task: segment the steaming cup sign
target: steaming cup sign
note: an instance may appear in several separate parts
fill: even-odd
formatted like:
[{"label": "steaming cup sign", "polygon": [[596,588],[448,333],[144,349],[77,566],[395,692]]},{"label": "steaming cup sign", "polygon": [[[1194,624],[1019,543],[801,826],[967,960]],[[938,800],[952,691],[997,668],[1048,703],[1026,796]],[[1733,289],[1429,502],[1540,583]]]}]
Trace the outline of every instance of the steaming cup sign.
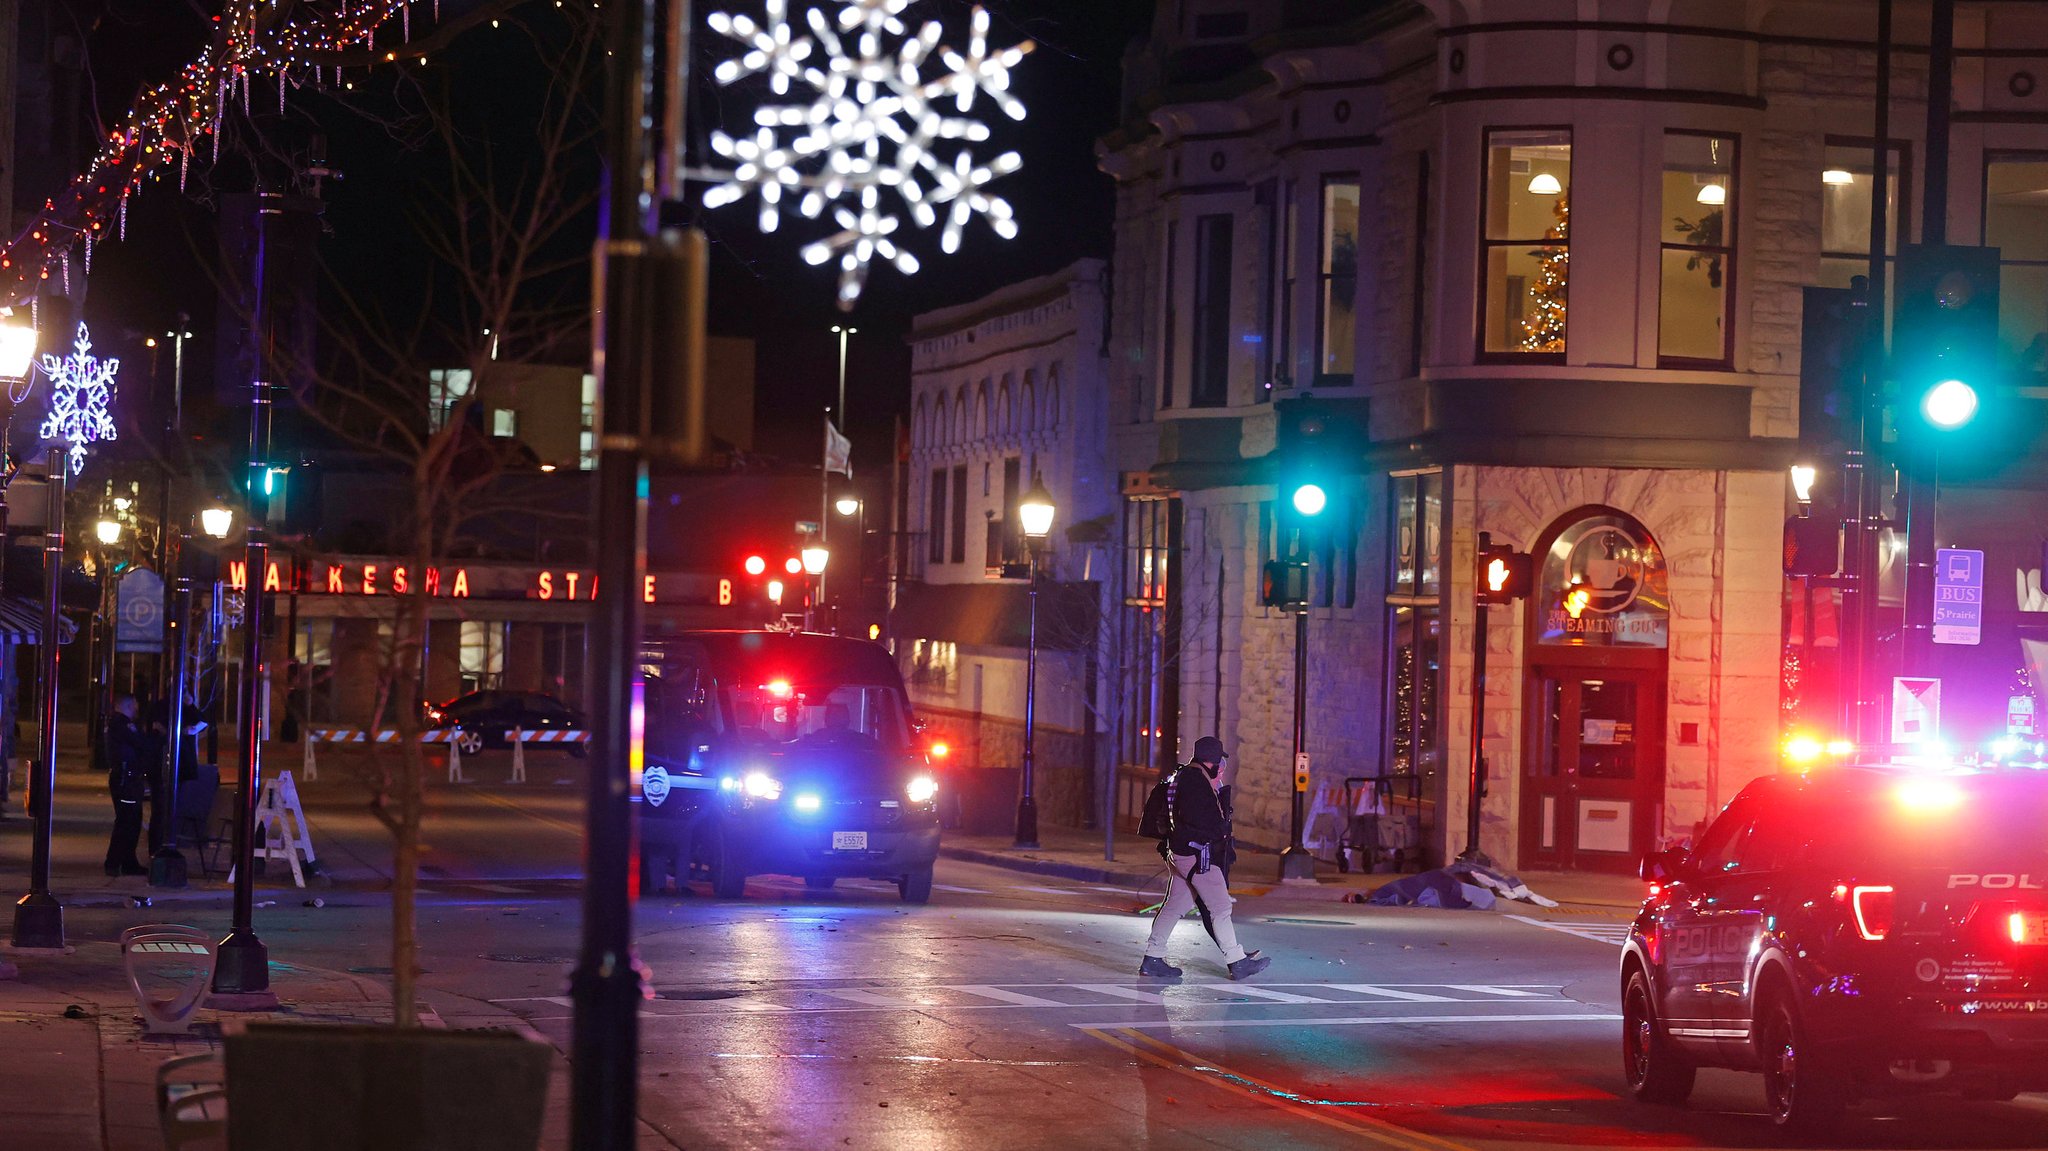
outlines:
[{"label": "steaming cup sign", "polygon": [[1538,582],[1539,643],[1562,646],[1663,648],[1668,645],[1669,621],[1668,579],[1661,551],[1649,534],[1631,519],[1608,512],[1585,517],[1564,529],[1542,556]]}]

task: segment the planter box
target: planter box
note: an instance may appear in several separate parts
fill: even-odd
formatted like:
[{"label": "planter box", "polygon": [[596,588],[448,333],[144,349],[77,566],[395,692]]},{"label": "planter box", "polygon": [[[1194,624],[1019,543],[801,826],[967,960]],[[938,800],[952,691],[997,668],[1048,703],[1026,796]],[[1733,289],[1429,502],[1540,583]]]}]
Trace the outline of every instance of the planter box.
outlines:
[{"label": "planter box", "polygon": [[224,1039],[230,1149],[242,1151],[530,1151],[539,1143],[553,1048],[510,1032],[398,1029],[379,1026],[255,1023]]}]

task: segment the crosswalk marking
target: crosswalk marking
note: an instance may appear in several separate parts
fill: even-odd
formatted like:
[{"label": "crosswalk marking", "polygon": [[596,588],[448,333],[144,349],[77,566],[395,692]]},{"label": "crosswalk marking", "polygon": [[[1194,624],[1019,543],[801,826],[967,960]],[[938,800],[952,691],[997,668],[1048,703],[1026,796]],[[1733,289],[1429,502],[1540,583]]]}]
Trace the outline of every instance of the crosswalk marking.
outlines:
[{"label": "crosswalk marking", "polygon": [[1250,1019],[1242,1018],[1179,1018],[1171,1020],[1068,1023],[1072,1028],[1097,1030],[1170,1028],[1177,1030],[1192,1028],[1252,1028],[1361,1025],[1370,1026],[1406,1025],[1485,1024],[1585,1022],[1613,1023],[1622,1020],[1620,1015],[1600,1013],[1528,1013],[1515,1015],[1431,1015],[1294,1018],[1284,1017]]},{"label": "crosswalk marking", "polygon": [[1069,1005],[1060,1001],[1014,991],[990,985],[950,985],[946,989],[983,997],[1021,1006],[1038,1007],[1064,1007]]},{"label": "crosswalk marking", "polygon": [[1407,1002],[1451,1002],[1455,1000],[1451,997],[1401,990],[1378,985],[1340,984],[1331,984],[1335,989]]},{"label": "crosswalk marking", "polygon": [[1509,915],[1505,917],[1533,926],[1601,943],[1619,946],[1625,944],[1630,933],[1630,924],[1624,922],[1602,921],[1562,921],[1542,919],[1518,915]]},{"label": "crosswalk marking", "polygon": [[1272,990],[1267,988],[1242,985],[1232,985],[1230,989],[1232,994],[1268,1000],[1280,1003],[1300,1004],[1307,1003],[1327,1004],[1332,1001],[1309,996]]},{"label": "crosswalk marking", "polygon": [[835,988],[815,989],[823,994],[870,1006],[897,1008],[911,1006],[911,1004],[903,1000],[863,990],[850,988]]},{"label": "crosswalk marking", "polygon": [[[1158,985],[1156,990],[1115,983],[930,984],[834,987],[798,985],[732,993],[686,984],[667,989],[646,1014],[651,1018],[683,1018],[725,1013],[796,1015],[886,1011],[1068,1010],[1175,1006],[1223,1013],[1267,1010],[1280,1022],[1301,1022],[1297,1008],[1321,1007],[1368,1011],[1376,1008],[1421,1007],[1449,1012],[1487,1006],[1543,1011],[1576,1006],[1556,985],[1375,985],[1319,983],[1273,983],[1253,985],[1222,981],[1192,981]],[[573,1002],[565,996],[532,996],[493,1001],[529,1012],[548,1006],[568,1010]]]},{"label": "crosswalk marking", "polygon": [[1159,993],[1147,992],[1112,984],[1076,984],[1075,986],[1102,994],[1155,1005],[1164,1005],[1164,999]]}]

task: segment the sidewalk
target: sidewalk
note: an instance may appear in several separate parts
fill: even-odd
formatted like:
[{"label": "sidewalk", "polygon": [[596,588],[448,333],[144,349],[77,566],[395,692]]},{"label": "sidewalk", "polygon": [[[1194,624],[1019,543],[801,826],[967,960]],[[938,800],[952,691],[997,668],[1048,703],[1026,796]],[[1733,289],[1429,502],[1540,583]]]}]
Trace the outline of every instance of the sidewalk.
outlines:
[{"label": "sidewalk", "polygon": [[[0,1047],[8,1071],[0,1081],[0,1151],[162,1151],[154,1094],[156,1068],[168,1058],[218,1050],[221,1035],[253,1020],[342,1023],[390,1023],[391,989],[378,979],[280,961],[273,952],[269,975],[279,1010],[250,1012],[201,1007],[190,1035],[174,1037],[146,1036],[120,953],[118,935],[126,926],[169,921],[215,928],[225,919],[233,895],[222,873],[206,879],[189,843],[190,886],[180,889],[150,888],[145,877],[108,878],[99,865],[106,841],[108,800],[103,778],[83,769],[84,753],[67,750],[59,759],[50,886],[64,903],[66,948],[63,952],[13,950],[0,924]],[[422,1025],[504,1029],[533,1034],[519,1017],[478,1000],[423,988],[420,996]],[[0,874],[25,891],[31,823],[16,800],[0,820]],[[556,1151],[567,1147],[568,1081],[566,1061],[556,1053],[541,1147]],[[278,919],[294,914],[302,903],[333,891],[294,888],[288,871],[274,867],[257,881],[257,905],[277,904]],[[375,887],[376,877],[339,861],[344,884]],[[286,920],[272,930],[288,937],[298,926]]]},{"label": "sidewalk", "polygon": [[[1010,836],[942,833],[940,853],[943,857],[1030,873],[1141,889],[1164,884],[1155,841],[1120,832],[1113,837],[1114,861],[1106,860],[1102,831],[1041,826],[1039,848],[1018,849]],[[1242,897],[1284,900],[1342,901],[1366,895],[1404,876],[1393,873],[1340,873],[1333,863],[1317,860],[1315,883],[1278,883],[1278,856],[1271,852],[1242,849],[1233,872],[1233,891]],[[1642,902],[1645,887],[1637,877],[1586,872],[1520,872],[1519,877],[1536,893],[1559,902],[1555,910],[1517,902],[1502,901],[1501,908],[1559,916],[1577,913],[1612,916],[1633,912]]]}]

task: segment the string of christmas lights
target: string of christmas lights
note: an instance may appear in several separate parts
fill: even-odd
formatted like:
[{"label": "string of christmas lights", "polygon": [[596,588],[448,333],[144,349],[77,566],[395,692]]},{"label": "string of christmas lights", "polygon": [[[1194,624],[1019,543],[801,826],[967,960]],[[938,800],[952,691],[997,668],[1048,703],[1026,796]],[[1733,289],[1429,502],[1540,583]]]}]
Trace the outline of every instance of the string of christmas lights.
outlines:
[{"label": "string of christmas lights", "polygon": [[[217,159],[222,116],[236,97],[247,110],[259,80],[275,84],[280,110],[289,88],[339,79],[343,62],[412,59],[412,8],[422,5],[438,21],[440,0],[311,0],[282,7],[273,0],[227,0],[208,48],[172,81],[144,92],[117,127],[111,130],[86,169],[60,195],[48,200],[23,231],[0,249],[0,306],[16,306],[32,300],[51,282],[68,293],[71,254],[82,246],[88,271],[93,246],[110,231],[124,236],[128,197],[174,172],[182,189],[195,155],[206,145],[206,159]],[[399,23],[399,42],[377,57],[378,32],[394,20]]]}]

